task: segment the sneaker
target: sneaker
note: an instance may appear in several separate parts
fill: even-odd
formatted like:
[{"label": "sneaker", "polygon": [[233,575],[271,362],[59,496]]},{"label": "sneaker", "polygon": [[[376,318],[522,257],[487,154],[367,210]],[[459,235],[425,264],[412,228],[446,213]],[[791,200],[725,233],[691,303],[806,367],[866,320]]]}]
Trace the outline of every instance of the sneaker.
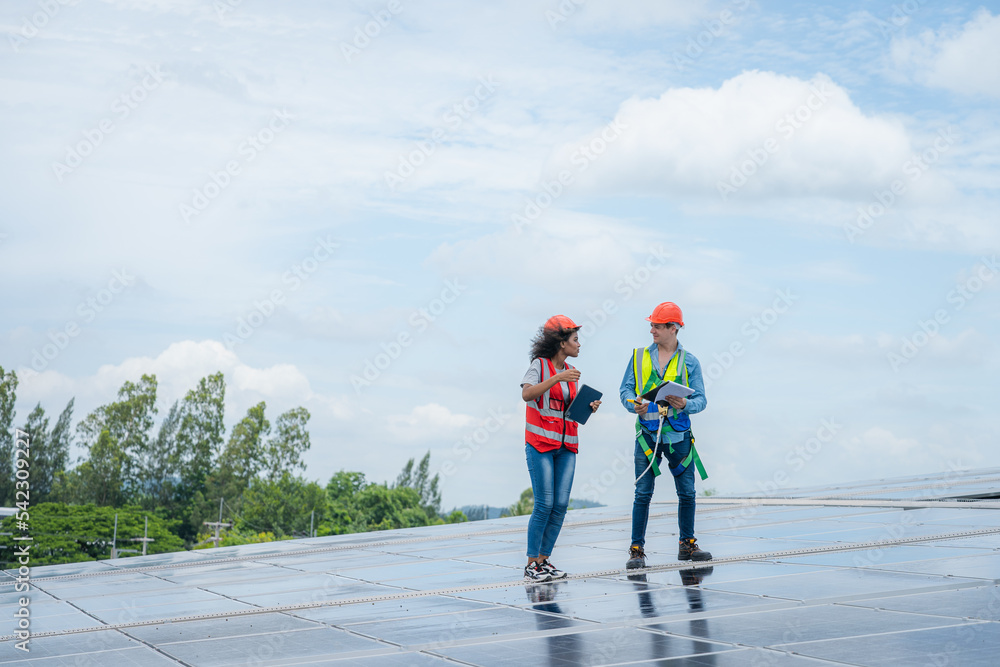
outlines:
[{"label": "sneaker", "polygon": [[626,569],[637,569],[646,567],[646,558],[643,547],[633,545],[629,550],[629,559],[626,564]]},{"label": "sneaker", "polygon": [[678,560],[706,561],[712,559],[712,554],[699,548],[694,537],[686,540],[680,540],[679,545]]},{"label": "sneaker", "polygon": [[563,579],[567,577],[567,573],[560,570],[550,563],[549,559],[544,559],[540,564],[541,569],[549,573],[551,579],[555,580],[558,579]]},{"label": "sneaker", "polygon": [[530,582],[546,582],[551,580],[552,576],[549,572],[539,566],[538,562],[534,562],[527,565],[524,569],[524,580]]}]

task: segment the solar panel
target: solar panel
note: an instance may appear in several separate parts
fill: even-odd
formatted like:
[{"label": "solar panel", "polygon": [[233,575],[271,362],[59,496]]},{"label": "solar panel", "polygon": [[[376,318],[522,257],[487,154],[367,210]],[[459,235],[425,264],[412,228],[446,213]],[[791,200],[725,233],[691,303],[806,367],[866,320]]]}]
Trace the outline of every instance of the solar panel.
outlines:
[{"label": "solar panel", "polygon": [[[15,649],[13,615],[0,617],[0,664],[269,665],[318,664],[371,665],[615,665],[619,664],[750,665],[996,665],[1000,644],[1000,502],[954,500],[968,495],[1000,492],[997,469],[782,492],[783,498],[753,496],[699,499],[697,535],[716,560],[696,565],[676,562],[676,502],[664,491],[655,498],[647,537],[648,569],[624,570],[630,530],[630,507],[604,507],[570,512],[552,558],[571,578],[557,583],[525,584],[521,578],[527,517],[224,548],[32,569],[30,654]],[[9,571],[0,586],[0,604],[12,610],[18,597]]]}]

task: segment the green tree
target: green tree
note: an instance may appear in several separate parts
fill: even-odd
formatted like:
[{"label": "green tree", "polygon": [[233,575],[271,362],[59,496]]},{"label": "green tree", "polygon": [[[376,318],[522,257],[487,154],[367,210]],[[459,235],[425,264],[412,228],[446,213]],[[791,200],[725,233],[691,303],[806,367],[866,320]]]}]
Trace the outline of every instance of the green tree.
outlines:
[{"label": "green tree", "polygon": [[311,445],[310,436],[307,429],[307,424],[311,415],[304,407],[298,407],[284,413],[277,418],[275,425],[275,435],[268,441],[265,453],[264,469],[268,479],[277,480],[286,472],[305,469],[305,465],[300,456],[309,449]]},{"label": "green tree", "polygon": [[181,481],[181,494],[184,499],[193,497],[196,492],[203,489],[206,478],[213,469],[224,439],[224,415],[225,381],[222,372],[200,379],[197,387],[187,392],[180,409],[180,420],[175,436],[176,448],[175,459]]},{"label": "green tree", "polygon": [[87,459],[80,463],[74,471],[75,477],[68,485],[77,492],[72,497],[74,502],[91,503],[101,506],[117,506],[126,504],[128,493],[127,474],[129,474],[128,455],[116,440],[112,438],[108,430],[103,430],[89,450]]},{"label": "green tree", "polygon": [[429,517],[436,518],[440,513],[441,495],[439,489],[439,475],[435,474],[433,478],[429,477],[430,452],[428,451],[414,470],[414,459],[409,459],[394,484],[394,488],[410,487],[418,493],[420,500],[420,504]]},{"label": "green tree", "polygon": [[18,379],[15,371],[5,371],[0,365],[0,505],[9,507],[13,505],[15,492],[14,461],[15,436],[13,427],[15,414],[16,391],[18,383]]},{"label": "green tree", "polygon": [[532,513],[533,509],[533,491],[531,487],[529,487],[522,492],[518,501],[507,509],[507,515],[512,516],[527,515]]},{"label": "green tree", "polygon": [[314,529],[326,519],[328,499],[324,488],[317,483],[308,481],[285,472],[278,479],[256,478],[245,492],[240,513],[236,518],[234,527],[240,531],[271,532],[278,536],[293,535],[308,536],[311,522]]},{"label": "green tree", "polygon": [[364,474],[359,472],[349,472],[342,470],[333,475],[326,487],[329,499],[333,502],[340,502],[346,505],[351,503],[356,494],[368,485]]},{"label": "green tree", "polygon": [[31,503],[43,502],[51,498],[57,474],[64,471],[68,460],[71,433],[70,428],[74,401],[71,399],[50,433],[49,422],[41,405],[37,404],[29,415],[22,430],[30,434]]},{"label": "green tree", "polygon": [[432,520],[421,506],[421,500],[417,491],[410,487],[389,488],[380,484],[372,484],[367,486],[354,497],[354,507],[356,511],[352,532],[394,529],[428,525]]},{"label": "green tree", "polygon": [[[184,542],[170,530],[173,524],[135,507],[110,508],[93,505],[70,505],[59,503],[44,503],[31,507],[31,566],[85,561],[110,558],[116,512],[118,516],[118,548],[142,548],[141,544],[130,539],[143,537],[146,517],[148,517],[148,536],[155,541],[148,543],[147,553],[159,553],[182,550]],[[5,568],[18,567],[13,555],[15,543],[12,536],[0,534],[0,560],[6,561]],[[14,516],[0,520],[0,532],[14,532]]]},{"label": "green tree", "polygon": [[445,518],[445,523],[451,524],[454,523],[462,523],[468,521],[468,517],[461,510],[455,509]]},{"label": "green tree", "polygon": [[262,401],[248,410],[245,417],[233,427],[229,440],[222,454],[219,467],[224,471],[228,472],[246,488],[255,477],[266,467],[266,450],[264,438],[270,431],[270,422],[265,418],[266,403]]},{"label": "green tree", "polygon": [[[223,547],[262,543],[275,541],[282,539],[269,532],[243,532],[231,529],[227,529],[220,532],[219,546]],[[200,549],[211,548],[215,546],[214,542],[210,538],[214,538],[214,531],[200,533],[198,536],[198,543],[193,546],[193,549]]]},{"label": "green tree", "polygon": [[[144,466],[148,465],[149,435],[154,423],[157,382],[155,375],[143,375],[137,384],[127,380],[119,390],[117,401],[96,409],[79,424],[77,429],[88,448],[88,457],[78,468],[93,460],[88,469],[79,472],[90,476],[81,481],[85,498],[92,499],[99,504],[120,504],[134,498],[140,498],[144,492],[143,484],[146,477]],[[102,483],[114,485],[110,488],[99,488]]]},{"label": "green tree", "polygon": [[142,507],[152,510],[160,508],[171,514],[175,513],[180,500],[178,496],[180,483],[179,462],[176,443],[176,437],[181,419],[180,403],[176,400],[161,423],[155,438],[150,441],[143,463],[143,490],[139,502]]}]

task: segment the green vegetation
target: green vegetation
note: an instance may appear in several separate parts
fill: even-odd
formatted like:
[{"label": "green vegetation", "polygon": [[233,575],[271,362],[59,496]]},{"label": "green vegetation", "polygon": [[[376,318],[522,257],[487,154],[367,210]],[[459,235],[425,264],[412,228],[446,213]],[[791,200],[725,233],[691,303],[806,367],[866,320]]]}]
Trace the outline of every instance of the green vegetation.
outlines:
[{"label": "green vegetation", "polygon": [[[225,381],[221,372],[204,378],[179,401],[174,403],[156,428],[157,378],[151,374],[123,384],[112,403],[98,407],[71,429],[74,401],[70,401],[52,427],[41,404],[35,407],[19,429],[30,435],[29,473],[30,497],[17,496],[14,429],[17,374],[0,368],[0,505],[21,508],[19,514],[0,520],[0,543],[0,564],[14,566],[13,537],[27,533],[32,536],[31,565],[40,565],[110,558],[116,513],[118,517],[117,548],[139,548],[148,518],[148,554],[215,545],[215,528],[205,523],[223,522],[218,541],[222,547],[312,535],[320,536],[458,522],[467,520],[459,510],[442,517],[438,475],[430,476],[430,452],[418,462],[410,458],[393,484],[368,482],[360,472],[339,471],[325,485],[305,478],[302,457],[311,447],[308,410],[298,406],[269,421],[264,401],[250,408],[226,438],[224,429]],[[86,453],[69,468],[69,451],[75,441]]]}]

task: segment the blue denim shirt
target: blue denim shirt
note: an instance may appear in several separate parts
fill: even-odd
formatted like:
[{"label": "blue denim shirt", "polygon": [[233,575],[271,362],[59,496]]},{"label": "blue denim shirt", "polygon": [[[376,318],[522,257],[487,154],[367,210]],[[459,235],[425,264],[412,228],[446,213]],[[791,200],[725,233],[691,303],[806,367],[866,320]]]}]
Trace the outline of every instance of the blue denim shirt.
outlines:
[{"label": "blue denim shirt", "polygon": [[[688,397],[684,412],[690,415],[700,412],[708,405],[704,390],[704,385],[700,363],[692,353],[686,353],[685,360],[689,378],[689,386],[695,392]],[[624,407],[634,415],[635,411],[633,404],[627,401],[637,397],[631,354],[630,355],[620,389],[620,399]],[[661,433],[661,442],[670,443],[676,443],[683,440],[683,434],[664,429]],[[647,348],[650,352],[651,360],[658,370],[661,368],[658,358],[658,345],[653,343]],[[684,348],[678,340],[675,356]]]}]

